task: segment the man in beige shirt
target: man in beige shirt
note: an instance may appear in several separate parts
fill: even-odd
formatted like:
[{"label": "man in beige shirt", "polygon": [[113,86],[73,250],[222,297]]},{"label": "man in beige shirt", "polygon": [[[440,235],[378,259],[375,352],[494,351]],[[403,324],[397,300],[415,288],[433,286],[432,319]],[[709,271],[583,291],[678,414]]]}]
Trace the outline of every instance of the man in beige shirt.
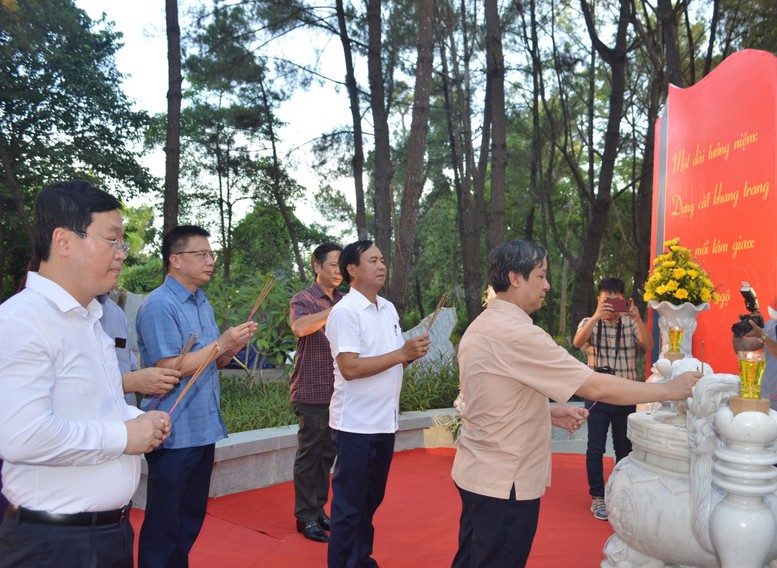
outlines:
[{"label": "man in beige shirt", "polygon": [[[547,250],[527,241],[515,240],[504,243],[491,252],[489,260],[490,282],[496,294],[486,309],[467,329],[460,343],[458,357],[463,398],[466,403],[460,437],[452,473],[462,500],[458,550],[452,568],[492,568],[525,566],[536,530],[539,511],[539,500],[550,483],[551,459],[551,424],[573,431],[583,424],[589,412],[584,409],[563,404],[574,394],[590,399],[620,404],[687,398],[700,373],[686,373],[671,382],[648,384],[622,380],[611,375],[594,372],[555,343],[545,331],[533,324],[529,314],[539,309],[550,286],[547,280]],[[562,404],[550,407],[549,397]]]}]

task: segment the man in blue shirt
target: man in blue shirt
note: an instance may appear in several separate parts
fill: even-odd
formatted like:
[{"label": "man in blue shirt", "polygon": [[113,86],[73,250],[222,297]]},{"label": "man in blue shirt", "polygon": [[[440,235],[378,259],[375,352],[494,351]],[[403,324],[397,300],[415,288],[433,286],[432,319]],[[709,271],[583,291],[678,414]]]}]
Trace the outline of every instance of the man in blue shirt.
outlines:
[{"label": "man in blue shirt", "polygon": [[[171,414],[175,432],[158,450],[147,454],[148,472],[146,512],[139,539],[139,567],[188,566],[188,554],[198,535],[205,517],[216,441],[227,437],[226,427],[220,413],[220,390],[218,368],[224,366],[250,339],[257,327],[253,321],[230,328],[221,335],[206,294],[199,288],[212,279],[217,255],[211,249],[208,232],[197,226],[177,226],[163,237],[162,256],[167,276],[163,284],[147,296],[138,313],[136,323],[142,365],[179,368],[182,378],[178,385],[161,398],[146,396],[140,405],[144,409],[155,407]],[[205,368],[177,406],[176,401],[195,373],[203,364]],[[191,336],[195,340],[189,352],[180,357]]]}]

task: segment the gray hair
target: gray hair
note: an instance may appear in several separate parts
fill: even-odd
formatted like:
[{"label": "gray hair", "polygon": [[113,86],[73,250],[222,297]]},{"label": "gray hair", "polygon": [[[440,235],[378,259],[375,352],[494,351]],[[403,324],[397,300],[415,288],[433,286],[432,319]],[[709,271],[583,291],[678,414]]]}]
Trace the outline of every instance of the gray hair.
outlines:
[{"label": "gray hair", "polygon": [[508,289],[510,285],[510,272],[520,274],[526,281],[534,269],[542,264],[547,257],[547,250],[543,247],[525,240],[511,240],[503,243],[492,250],[489,255],[489,281],[495,292],[502,292]]}]

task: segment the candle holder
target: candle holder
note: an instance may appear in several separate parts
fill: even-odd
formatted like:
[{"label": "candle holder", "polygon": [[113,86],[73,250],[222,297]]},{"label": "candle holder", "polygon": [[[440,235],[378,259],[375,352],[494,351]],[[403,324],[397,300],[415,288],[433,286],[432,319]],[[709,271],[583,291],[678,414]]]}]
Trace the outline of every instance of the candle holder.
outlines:
[{"label": "candle holder", "polygon": [[761,398],[761,381],[765,370],[766,358],[764,350],[738,351],[738,358],[741,395],[730,399],[729,404],[734,414],[746,411],[756,411],[768,413],[769,407],[769,401]]}]

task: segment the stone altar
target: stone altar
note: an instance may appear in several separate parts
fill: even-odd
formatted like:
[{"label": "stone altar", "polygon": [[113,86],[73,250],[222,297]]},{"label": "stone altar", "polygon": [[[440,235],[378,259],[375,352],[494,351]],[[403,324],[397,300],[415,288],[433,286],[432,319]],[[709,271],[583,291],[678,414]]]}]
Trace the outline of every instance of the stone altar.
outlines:
[{"label": "stone altar", "polygon": [[[706,374],[696,386],[686,408],[684,402],[652,412],[634,413],[629,418],[629,436],[633,445],[632,454],[618,463],[608,481],[605,494],[610,522],[615,532],[605,546],[602,568],[687,568],[760,568],[777,565],[777,537],[777,467],[777,412],[743,412],[735,416],[727,405],[730,397],[739,395],[739,377],[727,374]],[[672,364],[673,375],[700,364],[697,360],[688,358]],[[705,364],[705,373],[712,372]]]}]

